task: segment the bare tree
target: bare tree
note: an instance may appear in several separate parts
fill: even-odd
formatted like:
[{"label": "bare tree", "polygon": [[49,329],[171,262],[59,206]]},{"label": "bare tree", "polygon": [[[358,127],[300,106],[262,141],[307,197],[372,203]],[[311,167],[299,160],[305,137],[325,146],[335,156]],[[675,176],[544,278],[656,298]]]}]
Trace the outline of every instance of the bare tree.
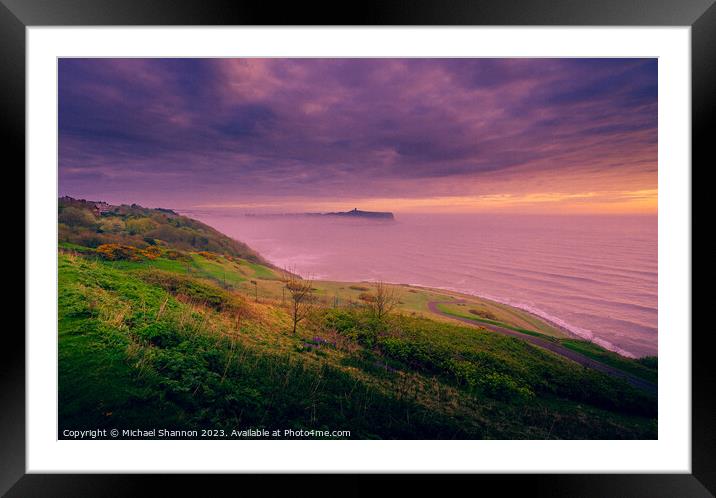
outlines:
[{"label": "bare tree", "polygon": [[292,322],[292,333],[295,334],[297,329],[297,325],[310,314],[315,304],[316,300],[314,293],[313,283],[311,279],[304,279],[292,272],[285,271],[283,278],[285,285],[285,289],[290,293],[290,307]]},{"label": "bare tree", "polygon": [[366,304],[374,316],[378,321],[382,321],[386,317],[396,308],[399,303],[399,297],[395,287],[387,285],[384,282],[380,281],[374,284],[374,293],[364,293],[359,296]]}]

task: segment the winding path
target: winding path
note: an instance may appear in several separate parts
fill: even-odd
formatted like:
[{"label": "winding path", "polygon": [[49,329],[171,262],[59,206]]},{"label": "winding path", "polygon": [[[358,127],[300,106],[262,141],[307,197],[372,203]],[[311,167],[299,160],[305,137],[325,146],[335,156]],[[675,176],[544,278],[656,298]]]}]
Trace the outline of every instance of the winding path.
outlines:
[{"label": "winding path", "polygon": [[480,322],[463,317],[456,316],[442,311],[438,308],[438,304],[457,304],[466,301],[428,301],[428,308],[431,312],[457,321],[484,328],[494,332],[518,338],[537,346],[546,349],[586,367],[599,371],[612,376],[621,378],[633,386],[653,394],[657,394],[657,385],[634,375],[588,357],[570,349],[558,343],[547,340],[543,338],[522,333],[506,328],[488,323]]}]

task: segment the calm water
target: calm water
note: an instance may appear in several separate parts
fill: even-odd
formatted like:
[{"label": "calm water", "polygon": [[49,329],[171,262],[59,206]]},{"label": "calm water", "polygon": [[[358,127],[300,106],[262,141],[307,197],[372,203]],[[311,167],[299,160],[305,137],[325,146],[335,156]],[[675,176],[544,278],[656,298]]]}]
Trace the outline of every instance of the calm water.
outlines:
[{"label": "calm water", "polygon": [[186,210],[186,214],[201,220],[232,237],[247,243],[276,265],[295,268],[298,273],[324,279],[353,281],[378,280],[443,288],[486,297],[522,308],[544,317],[583,337],[625,354],[640,356],[657,353],[657,216],[541,216],[519,215],[410,215],[396,213],[396,222],[300,217],[247,217],[237,212]]}]

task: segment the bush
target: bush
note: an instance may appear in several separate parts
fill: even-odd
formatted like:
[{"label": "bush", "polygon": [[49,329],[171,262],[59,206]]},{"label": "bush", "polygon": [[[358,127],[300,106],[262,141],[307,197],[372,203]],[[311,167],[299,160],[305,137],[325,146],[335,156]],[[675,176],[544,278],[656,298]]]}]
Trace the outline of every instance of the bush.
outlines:
[{"label": "bush", "polygon": [[96,253],[104,259],[112,261],[122,260],[135,261],[139,261],[143,260],[143,252],[135,247],[121,244],[103,244],[96,248]]},{"label": "bush", "polygon": [[62,208],[58,216],[58,221],[68,226],[77,226],[94,228],[97,224],[97,220],[90,210],[70,206]]},{"label": "bush", "polygon": [[218,261],[220,257],[216,254],[210,252],[204,251],[199,251],[197,254],[205,258],[214,261]]},{"label": "bush", "polygon": [[355,314],[343,309],[326,309],[321,317],[322,321],[322,327],[327,330],[333,330],[341,334],[346,335],[358,327],[359,323]]},{"label": "bush", "polygon": [[165,251],[163,255],[165,258],[173,260],[190,261],[191,258],[184,252],[172,249],[170,249]]},{"label": "bush", "polygon": [[458,385],[464,385],[470,388],[474,388],[477,383],[477,369],[475,365],[469,361],[459,360],[451,360],[449,363],[449,368],[455,378]]},{"label": "bush", "polygon": [[136,333],[141,339],[154,346],[162,348],[173,347],[177,345],[181,342],[181,336],[176,327],[166,323],[156,322],[148,325]]},{"label": "bush", "polygon": [[373,303],[376,301],[376,297],[374,295],[367,292],[362,292],[358,297],[358,299],[367,303]]},{"label": "bush", "polygon": [[103,232],[109,232],[116,233],[120,232],[126,228],[124,222],[121,218],[115,217],[111,217],[109,218],[105,218],[100,220],[99,230]]},{"label": "bush", "polygon": [[438,349],[426,343],[415,342],[397,337],[386,337],[380,341],[380,349],[384,354],[412,367],[427,371],[432,373],[437,372],[442,372],[447,373],[448,369],[445,355]]},{"label": "bush", "polygon": [[148,218],[138,218],[136,219],[130,219],[125,222],[126,228],[130,235],[142,234],[147,232],[155,228],[156,226],[155,222]]},{"label": "bush", "polygon": [[142,250],[141,254],[151,260],[154,260],[161,256],[163,252],[160,248],[154,245],[152,245],[147,248]]},{"label": "bush", "polygon": [[534,397],[534,392],[527,386],[518,382],[510,376],[502,373],[493,372],[486,375],[480,379],[480,384],[486,394],[496,399],[504,401],[517,401],[530,399]]}]

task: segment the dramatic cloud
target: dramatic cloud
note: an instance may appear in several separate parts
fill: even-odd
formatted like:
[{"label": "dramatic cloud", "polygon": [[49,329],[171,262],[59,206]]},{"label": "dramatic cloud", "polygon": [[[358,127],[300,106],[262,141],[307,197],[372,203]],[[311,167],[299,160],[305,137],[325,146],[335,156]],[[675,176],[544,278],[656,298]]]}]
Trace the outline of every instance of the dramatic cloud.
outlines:
[{"label": "dramatic cloud", "polygon": [[576,210],[647,211],[656,209],[657,167],[657,60],[651,59],[60,59],[59,68],[60,193],[89,198],[179,207],[203,205],[265,206],[269,209],[308,206],[337,206],[358,201],[380,207],[395,202],[407,209],[478,209],[505,206],[526,209],[567,204]]}]

